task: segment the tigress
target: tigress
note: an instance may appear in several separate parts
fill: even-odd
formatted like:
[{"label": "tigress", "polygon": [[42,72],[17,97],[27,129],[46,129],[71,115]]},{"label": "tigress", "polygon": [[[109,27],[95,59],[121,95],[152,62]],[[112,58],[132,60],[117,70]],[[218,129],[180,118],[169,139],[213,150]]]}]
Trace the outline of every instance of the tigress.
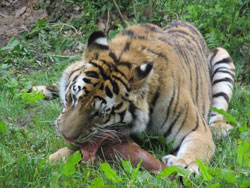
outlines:
[{"label": "tigress", "polygon": [[231,126],[225,123],[225,118],[221,115],[214,112],[210,113],[210,109],[214,107],[227,111],[232,94],[235,72],[233,61],[226,50],[220,47],[210,51],[204,39],[198,30],[192,25],[184,21],[173,21],[165,27],[161,28],[152,24],[145,24],[133,25],[123,30],[109,42],[102,31],[94,31],[88,39],[87,46],[83,54],[82,61],[70,65],[64,72],[60,82],[60,96],[65,107],[56,122],[56,128],[62,136],[78,143],[84,143],[98,136],[105,131],[116,131],[131,135],[146,131],[154,135],[165,137],[166,144],[172,143],[172,154],[167,154],[161,158],[168,166],[178,165],[198,173],[198,166],[194,159],[198,158],[204,161],[210,161],[215,151],[215,147],[210,129],[225,135]]}]

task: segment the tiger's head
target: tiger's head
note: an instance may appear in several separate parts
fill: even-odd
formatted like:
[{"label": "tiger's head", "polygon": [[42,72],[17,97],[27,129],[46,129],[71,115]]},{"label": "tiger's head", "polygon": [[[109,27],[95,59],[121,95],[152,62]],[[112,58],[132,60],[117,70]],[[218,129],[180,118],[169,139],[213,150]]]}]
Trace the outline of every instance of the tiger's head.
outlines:
[{"label": "tiger's head", "polygon": [[[81,143],[87,142],[94,137],[98,137],[104,132],[118,131],[127,134],[144,131],[149,120],[149,110],[147,99],[148,86],[153,70],[153,62],[146,62],[138,64],[125,61],[124,62],[122,56],[118,62],[115,57],[115,53],[110,48],[104,33],[100,31],[96,31],[90,36],[81,62],[77,62],[68,67],[64,72],[60,84],[60,96],[64,104],[64,108],[56,122],[56,127],[59,133],[68,139]],[[128,51],[124,57],[130,57]]]}]

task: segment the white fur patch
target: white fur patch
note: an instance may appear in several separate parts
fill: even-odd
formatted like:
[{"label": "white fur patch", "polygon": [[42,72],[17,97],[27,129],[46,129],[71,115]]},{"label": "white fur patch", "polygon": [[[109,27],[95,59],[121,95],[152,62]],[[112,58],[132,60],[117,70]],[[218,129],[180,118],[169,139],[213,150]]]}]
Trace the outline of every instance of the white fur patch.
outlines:
[{"label": "white fur patch", "polygon": [[70,80],[70,76],[72,72],[73,71],[77,69],[78,68],[82,67],[84,64],[84,62],[82,61],[78,61],[68,66],[64,71],[60,80],[59,85],[59,92],[60,98],[64,105],[66,104],[65,98],[66,90],[66,86],[69,84]]},{"label": "white fur patch", "polygon": [[66,86],[68,85],[69,81],[69,76],[68,72],[64,72],[62,77],[61,78],[59,85],[59,93],[61,100],[62,101],[65,106],[66,104],[65,98],[66,90]]},{"label": "white fur patch", "polygon": [[144,64],[140,66],[141,71],[145,72],[144,71],[146,70],[147,66],[147,64]]},{"label": "white fur patch", "polygon": [[96,43],[101,45],[108,46],[108,42],[106,37],[99,37],[101,38],[97,38],[95,41]]}]

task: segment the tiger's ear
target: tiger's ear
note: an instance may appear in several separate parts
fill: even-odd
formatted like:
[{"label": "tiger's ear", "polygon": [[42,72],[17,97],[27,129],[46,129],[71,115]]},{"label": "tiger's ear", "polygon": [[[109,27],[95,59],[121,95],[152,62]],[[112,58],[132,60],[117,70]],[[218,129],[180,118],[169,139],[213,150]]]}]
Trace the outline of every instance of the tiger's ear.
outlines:
[{"label": "tiger's ear", "polygon": [[109,49],[108,45],[108,41],[104,33],[105,32],[99,31],[94,31],[90,36],[88,39],[87,45],[87,49],[88,48],[94,47],[98,49],[102,49],[104,50]]},{"label": "tiger's ear", "polygon": [[150,63],[147,63],[137,66],[133,69],[132,78],[130,79],[131,89],[134,90],[138,90],[142,88],[146,84],[150,81],[151,76],[153,72],[153,62],[148,62]]},{"label": "tiger's ear", "polygon": [[108,41],[105,35],[102,31],[94,31],[90,36],[88,39],[87,46],[84,52],[83,58],[88,61],[88,60],[92,60],[97,59],[99,53],[103,51],[109,50]]}]

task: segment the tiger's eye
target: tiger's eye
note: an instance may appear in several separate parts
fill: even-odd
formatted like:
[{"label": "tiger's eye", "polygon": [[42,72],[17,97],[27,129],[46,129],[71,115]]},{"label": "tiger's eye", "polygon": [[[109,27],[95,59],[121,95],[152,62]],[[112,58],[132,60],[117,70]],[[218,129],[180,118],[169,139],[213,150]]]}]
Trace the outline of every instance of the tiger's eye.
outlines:
[{"label": "tiger's eye", "polygon": [[93,118],[99,117],[99,112],[95,112],[94,114],[90,115],[90,119],[95,119]]}]

